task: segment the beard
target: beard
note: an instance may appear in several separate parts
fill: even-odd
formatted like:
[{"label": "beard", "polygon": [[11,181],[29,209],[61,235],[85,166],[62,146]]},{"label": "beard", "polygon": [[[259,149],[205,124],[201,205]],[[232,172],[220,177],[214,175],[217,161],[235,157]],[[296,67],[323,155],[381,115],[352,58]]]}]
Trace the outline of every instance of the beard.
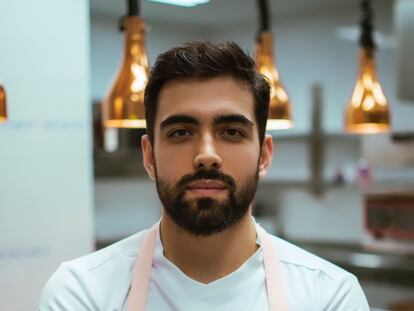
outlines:
[{"label": "beard", "polygon": [[[256,172],[250,176],[242,183],[238,186],[232,177],[217,170],[200,170],[193,174],[184,175],[175,185],[165,181],[157,175],[156,181],[157,191],[161,201],[167,214],[179,227],[192,234],[198,236],[209,236],[221,232],[239,222],[248,213],[249,207],[254,198],[256,192],[258,180],[258,166]],[[228,193],[227,198],[219,200],[209,197],[205,197],[190,199],[184,199],[189,183],[203,179],[218,180],[224,183]]]}]

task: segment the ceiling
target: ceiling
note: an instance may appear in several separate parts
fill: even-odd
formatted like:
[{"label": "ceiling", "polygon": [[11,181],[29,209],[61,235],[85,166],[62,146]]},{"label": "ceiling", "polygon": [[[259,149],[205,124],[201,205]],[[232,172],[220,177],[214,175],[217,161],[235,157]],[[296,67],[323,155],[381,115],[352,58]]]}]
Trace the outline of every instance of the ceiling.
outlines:
[{"label": "ceiling", "polygon": [[[178,22],[188,25],[200,26],[209,25],[213,22],[222,26],[229,25],[235,25],[247,22],[252,22],[257,19],[256,0],[210,0],[209,3],[190,8],[180,7],[152,2],[143,0],[142,2],[142,14],[148,22],[152,20],[177,23]],[[333,9],[348,6],[359,6],[359,0],[292,0],[288,1],[284,0],[270,0],[269,3],[272,17],[279,17],[288,16],[294,14],[308,13],[316,11]],[[114,17],[120,16],[126,12],[126,0],[91,0],[91,13],[94,15]]]}]

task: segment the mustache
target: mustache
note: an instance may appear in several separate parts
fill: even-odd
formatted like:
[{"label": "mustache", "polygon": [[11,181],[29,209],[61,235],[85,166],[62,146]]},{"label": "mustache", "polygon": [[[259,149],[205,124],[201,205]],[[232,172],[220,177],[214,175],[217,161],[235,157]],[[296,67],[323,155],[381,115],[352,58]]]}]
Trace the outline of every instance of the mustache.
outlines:
[{"label": "mustache", "polygon": [[198,180],[208,179],[211,180],[219,180],[223,182],[227,185],[228,188],[234,189],[236,184],[234,178],[221,172],[217,170],[200,170],[196,172],[197,173],[184,175],[177,184],[178,189],[179,188],[185,188],[187,184]]}]

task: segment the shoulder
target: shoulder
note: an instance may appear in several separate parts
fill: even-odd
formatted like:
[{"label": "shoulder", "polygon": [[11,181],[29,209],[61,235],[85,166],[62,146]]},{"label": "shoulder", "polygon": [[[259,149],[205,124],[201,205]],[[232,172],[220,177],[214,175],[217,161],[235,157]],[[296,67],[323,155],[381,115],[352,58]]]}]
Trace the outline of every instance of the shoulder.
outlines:
[{"label": "shoulder", "polygon": [[289,242],[277,237],[271,235],[271,239],[274,246],[277,252],[278,257],[280,261],[283,265],[295,267],[312,271],[318,271],[324,274],[331,279],[340,279],[350,275],[350,273],[343,269],[333,264],[328,261],[309,252]]},{"label": "shoulder", "polygon": [[294,293],[297,301],[302,299],[304,303],[312,302],[316,310],[369,310],[366,299],[357,279],[354,275],[339,267],[284,240],[274,236],[270,236],[282,266],[282,270],[285,274],[286,284],[288,288],[289,296]]},{"label": "shoulder", "polygon": [[[69,261],[62,263],[45,285],[40,299],[39,310],[53,310],[68,309],[79,310],[83,309],[94,310],[101,309],[101,305],[106,305],[114,303],[122,303],[128,292],[131,280],[131,274],[135,260],[137,256],[139,247],[147,230],[145,230],[91,254]],[[118,290],[112,291],[113,287]]]}]

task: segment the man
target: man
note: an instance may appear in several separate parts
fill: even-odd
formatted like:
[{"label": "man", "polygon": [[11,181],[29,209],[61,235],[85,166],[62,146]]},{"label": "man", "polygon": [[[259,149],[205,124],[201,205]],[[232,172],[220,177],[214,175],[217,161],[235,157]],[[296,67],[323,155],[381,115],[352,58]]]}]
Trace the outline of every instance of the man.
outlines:
[{"label": "man", "polygon": [[234,43],[215,44],[199,42],[172,49],[159,56],[151,72],[145,92],[145,103],[148,134],[142,137],[143,163],[150,178],[155,181],[163,209],[161,221],[151,228],[90,255],[62,264],[46,285],[41,299],[40,310],[306,310],[369,310],[365,297],[355,277],[347,272],[276,237],[268,235],[252,218],[252,203],[256,190],[258,179],[264,177],[272,159],[272,138],[265,133],[270,91],[268,83],[256,70],[254,62]]}]

